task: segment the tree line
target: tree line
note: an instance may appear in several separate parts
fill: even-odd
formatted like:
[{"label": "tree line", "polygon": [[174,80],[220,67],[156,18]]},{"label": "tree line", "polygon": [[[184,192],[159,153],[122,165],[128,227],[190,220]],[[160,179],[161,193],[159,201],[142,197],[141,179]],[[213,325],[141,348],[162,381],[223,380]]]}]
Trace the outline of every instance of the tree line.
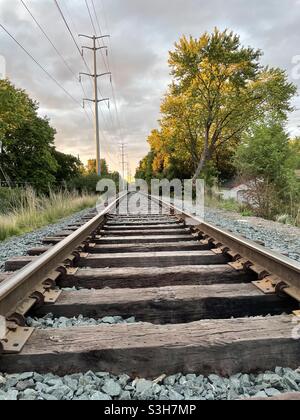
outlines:
[{"label": "tree line", "polygon": [[[273,216],[289,197],[289,203],[299,200],[299,183],[296,179],[295,171],[300,165],[300,152],[299,139],[290,139],[286,131],[286,124],[289,113],[293,111],[291,102],[297,90],[296,86],[289,82],[286,72],[280,69],[262,65],[262,51],[243,46],[238,35],[228,30],[221,31],[216,28],[212,33],[204,33],[199,39],[183,36],[175,45],[175,49],[169,53],[169,63],[172,80],[162,101],[159,128],[152,131],[148,138],[150,152],[140,163],[135,176],[149,180],[153,178],[170,178],[190,179],[205,178],[210,185],[216,180],[220,182],[232,179],[238,176],[249,184],[252,194],[250,202],[265,216]],[[295,211],[300,208],[296,203]]]},{"label": "tree line", "polygon": [[[97,181],[96,170],[92,163],[85,168],[78,157],[62,153],[56,150],[54,142],[56,131],[50,124],[49,118],[38,116],[39,104],[31,99],[23,89],[16,88],[8,79],[0,81],[0,143],[1,147],[0,154],[0,177],[6,177],[16,183],[22,184],[29,183],[38,191],[45,192],[48,188],[67,186],[81,190],[87,189],[94,193]],[[117,178],[117,174],[110,173],[106,161],[101,161],[103,176],[111,176]]]}]

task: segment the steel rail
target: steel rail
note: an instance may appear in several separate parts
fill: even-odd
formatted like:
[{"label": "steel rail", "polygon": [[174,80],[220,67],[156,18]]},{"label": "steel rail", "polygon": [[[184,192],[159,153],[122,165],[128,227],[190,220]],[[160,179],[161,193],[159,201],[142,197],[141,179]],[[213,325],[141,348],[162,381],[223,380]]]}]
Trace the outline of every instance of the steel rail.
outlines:
[{"label": "steel rail", "polygon": [[275,251],[273,251],[262,246],[237,234],[232,233],[228,231],[214,226],[185,211],[168,202],[154,196],[148,196],[162,206],[170,208],[177,214],[180,215],[187,220],[188,224],[195,226],[198,230],[203,232],[237,253],[255,264],[262,267],[270,273],[286,283],[291,288],[286,290],[286,293],[289,294],[295,298],[300,302],[300,263],[289,258]]},{"label": "steel rail", "polygon": [[34,291],[36,286],[42,281],[46,279],[49,274],[62,265],[65,260],[95,231],[104,220],[106,215],[119,204],[122,199],[128,194],[124,192],[116,199],[106,207],[106,209],[97,215],[80,228],[52,248],[36,260],[31,263],[11,277],[4,281],[0,285],[0,315],[5,317],[12,312],[25,297]]}]

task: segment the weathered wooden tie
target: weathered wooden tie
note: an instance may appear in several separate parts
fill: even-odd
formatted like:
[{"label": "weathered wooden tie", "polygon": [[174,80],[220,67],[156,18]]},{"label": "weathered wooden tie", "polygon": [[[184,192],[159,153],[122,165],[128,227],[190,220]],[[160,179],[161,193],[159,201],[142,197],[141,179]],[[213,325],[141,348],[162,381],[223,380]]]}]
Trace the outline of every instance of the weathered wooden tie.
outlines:
[{"label": "weathered wooden tie", "polygon": [[297,308],[297,304],[287,297],[282,299],[276,295],[265,295],[251,284],[244,284],[234,285],[223,284],[208,286],[172,286],[161,288],[136,289],[102,290],[70,292],[63,292],[55,304],[45,305],[37,309],[35,315],[41,317],[51,312],[55,317],[77,317],[81,315],[96,319],[108,316],[120,316],[127,318],[134,316],[137,321],[149,322],[157,324],[176,324],[185,323],[206,319],[224,319],[232,317],[240,317],[264,315],[270,314],[279,315],[286,311],[290,313]]},{"label": "weathered wooden tie", "polygon": [[139,288],[158,287],[182,285],[192,285],[231,284],[249,282],[256,279],[253,273],[249,272],[235,270],[228,265],[219,265],[215,266],[191,266],[163,267],[144,268],[131,267],[125,268],[78,269],[75,273],[64,275],[59,279],[58,284],[62,287],[70,287],[99,289],[110,288],[114,289],[127,288]]},{"label": "weathered wooden tie", "polygon": [[0,370],[9,373],[36,371],[41,373],[50,372],[61,375],[89,371],[106,371],[118,375],[126,373],[134,378],[138,377],[153,378],[160,376],[163,372],[168,375],[180,372],[186,374],[190,373],[230,375],[240,372],[249,372],[273,370],[278,366],[286,366],[297,369],[300,363],[300,340],[295,340],[292,335],[293,325],[291,316],[276,316],[268,318],[230,319],[224,320],[206,320],[187,324],[167,325],[139,324],[73,328],[54,330],[36,330],[33,334],[20,354],[0,356]]},{"label": "weathered wooden tie", "polygon": [[225,255],[217,255],[210,251],[176,251],[172,252],[148,252],[105,254],[90,254],[86,257],[81,258],[79,262],[79,267],[97,268],[114,267],[164,267],[184,265],[209,265],[224,264],[229,261]]}]

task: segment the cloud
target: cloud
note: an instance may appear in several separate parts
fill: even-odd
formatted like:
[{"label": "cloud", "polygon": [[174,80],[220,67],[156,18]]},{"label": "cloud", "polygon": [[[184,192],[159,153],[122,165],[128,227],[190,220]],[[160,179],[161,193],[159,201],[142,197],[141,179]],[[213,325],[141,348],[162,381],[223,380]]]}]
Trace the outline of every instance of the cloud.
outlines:
[{"label": "cloud", "polygon": [[[263,63],[286,69],[291,79],[293,67],[292,57],[300,54],[299,36],[300,4],[299,0],[254,0],[250,2],[245,0],[212,0],[208,2],[200,0],[94,0],[102,32],[111,34],[111,41],[105,40],[111,48],[109,60],[113,76],[118,106],[118,119],[112,102],[110,114],[105,104],[101,105],[100,121],[103,152],[114,170],[119,164],[120,158],[118,145],[122,138],[127,144],[127,150],[132,172],[140,159],[147,153],[147,136],[157,125],[160,101],[170,79],[167,62],[168,52],[182,34],[198,36],[205,31],[211,31],[215,26],[232,29],[240,34],[242,43],[264,50]],[[79,103],[74,102],[48,77],[32,61],[4,32],[0,30],[0,53],[6,57],[8,75],[17,86],[24,88],[40,103],[41,113],[49,115],[52,125],[57,129],[56,144],[60,150],[79,155],[85,160],[94,156],[95,144],[92,125],[93,115],[88,107],[89,119],[79,106],[83,96],[91,97],[93,91],[90,82],[84,78],[84,94],[77,80],[77,73],[87,70],[52,0],[25,0],[28,5],[67,63],[66,65],[41,32],[19,0],[0,0],[0,20],[28,50]],[[79,45],[90,41],[77,38],[78,33],[92,34],[92,28],[84,0],[58,0]],[[296,111],[290,116],[289,131],[294,134],[299,134],[300,111]],[[99,83],[102,96],[113,96],[108,78],[102,78]],[[107,71],[103,59],[99,57],[100,71]],[[92,68],[90,52],[85,52],[86,60]],[[293,81],[300,86],[300,80]]]}]

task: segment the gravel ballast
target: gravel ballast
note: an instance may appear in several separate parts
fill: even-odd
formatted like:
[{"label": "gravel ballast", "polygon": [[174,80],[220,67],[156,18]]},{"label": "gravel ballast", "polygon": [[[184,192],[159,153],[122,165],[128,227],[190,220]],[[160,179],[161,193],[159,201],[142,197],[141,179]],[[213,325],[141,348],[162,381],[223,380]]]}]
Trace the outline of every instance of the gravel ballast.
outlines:
[{"label": "gravel ballast", "polygon": [[91,212],[91,209],[88,209],[75,214],[73,216],[63,219],[57,223],[27,234],[22,235],[17,237],[13,237],[3,242],[0,242],[0,271],[4,271],[4,264],[6,260],[13,257],[26,255],[29,248],[37,246],[41,246],[43,238],[48,236],[52,236],[59,231],[65,229],[72,224],[80,221],[83,217]]},{"label": "gravel ballast", "polygon": [[51,313],[41,318],[37,318],[27,317],[27,325],[34,328],[41,329],[46,329],[53,328],[53,329],[77,327],[88,327],[102,325],[130,324],[136,323],[135,317],[132,317],[125,319],[119,316],[110,316],[99,319],[87,318],[82,316],[71,318],[62,317],[56,318]]},{"label": "gravel ballast", "polygon": [[179,374],[167,377],[163,376],[155,381],[140,379],[132,380],[128,375],[115,376],[105,373],[97,373],[89,372],[85,374],[76,374],[63,377],[55,376],[51,374],[43,375],[31,372],[15,375],[0,374],[0,400],[105,400],[109,401],[116,400],[174,400],[178,401],[191,400],[233,400],[249,398],[262,398],[275,397],[283,393],[300,392],[300,370],[294,371],[290,369],[277,368],[274,372],[267,372],[257,375],[245,375],[239,374],[226,379],[213,374],[207,377],[192,374],[186,375]]},{"label": "gravel ballast", "polygon": [[287,256],[297,261],[300,261],[300,228],[295,227],[255,217],[242,217],[240,214],[221,210],[206,208],[205,213],[205,220],[208,222],[241,235],[251,240],[256,241],[263,242],[267,248],[274,250]]}]

